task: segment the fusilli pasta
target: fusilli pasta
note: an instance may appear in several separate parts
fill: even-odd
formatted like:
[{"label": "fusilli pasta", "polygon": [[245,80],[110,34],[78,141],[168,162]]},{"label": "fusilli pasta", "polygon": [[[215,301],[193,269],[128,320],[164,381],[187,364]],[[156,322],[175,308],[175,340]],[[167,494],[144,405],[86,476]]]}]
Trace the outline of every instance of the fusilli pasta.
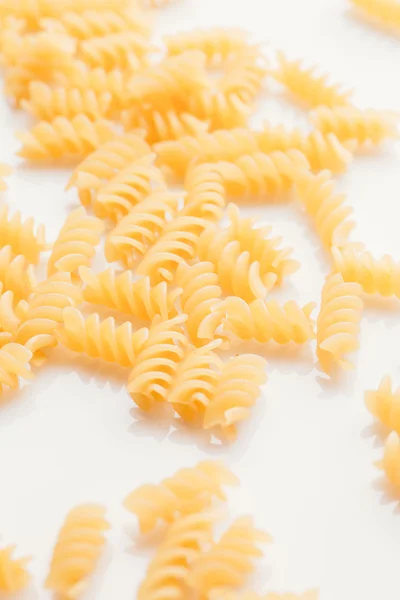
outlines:
[{"label": "fusilli pasta", "polygon": [[169,56],[179,55],[188,50],[198,50],[205,54],[207,58],[207,64],[213,67],[222,65],[233,56],[244,51],[248,44],[246,32],[240,29],[235,29],[214,27],[209,29],[198,29],[166,36],[165,35],[164,40]]},{"label": "fusilli pasta", "polygon": [[229,98],[237,98],[250,107],[262,89],[264,80],[268,71],[265,60],[262,57],[256,47],[249,47],[244,52],[238,55],[228,62],[226,67],[226,71],[219,82],[218,89]]},{"label": "fusilli pasta", "polygon": [[378,390],[372,390],[365,392],[365,403],[370,413],[379,421],[388,428],[395,431],[400,434],[400,389],[396,390],[397,391],[392,390],[392,384],[390,376],[386,376],[381,381]]},{"label": "fusilli pasta", "polygon": [[45,230],[44,225],[39,225],[36,229],[33,217],[23,220],[19,211],[11,215],[7,206],[3,205],[0,209],[0,229],[1,233],[0,242],[0,246],[10,246],[15,255],[22,255],[26,258],[28,262],[35,264],[39,262],[40,253],[46,250],[47,246],[45,240]]},{"label": "fusilli pasta", "polygon": [[30,562],[30,558],[26,558],[16,559],[11,557],[15,549],[14,545],[0,549],[0,591],[6,593],[16,593],[26,588],[29,584],[30,576],[26,569],[26,565]]},{"label": "fusilli pasta", "polygon": [[397,433],[393,431],[389,435],[386,440],[384,450],[384,454],[382,460],[377,462],[376,466],[383,471],[390,484],[396,488],[400,488],[400,439]]},{"label": "fusilli pasta", "polygon": [[33,379],[33,374],[29,367],[32,356],[32,354],[29,349],[18,343],[10,342],[0,348],[0,395],[4,390],[4,386],[16,390],[19,386],[19,378],[28,379]]},{"label": "fusilli pasta", "polygon": [[16,301],[28,297],[36,284],[34,273],[32,266],[27,263],[27,259],[22,255],[14,256],[11,246],[4,246],[0,251],[0,282],[3,286],[3,290],[12,290]]},{"label": "fusilli pasta", "polygon": [[222,90],[218,89],[205,89],[193,94],[189,98],[189,104],[187,109],[197,117],[208,121],[211,129],[227,129],[246,126],[249,117],[253,111],[253,107],[243,100],[236,94],[232,94],[226,95]]},{"label": "fusilli pasta", "polygon": [[151,144],[167,140],[178,139],[184,136],[191,135],[195,135],[207,131],[209,127],[208,122],[197,118],[188,112],[178,112],[171,109],[164,112],[157,111],[153,109],[133,108],[122,113],[122,122],[127,130],[134,128],[143,128],[146,132],[146,140]]},{"label": "fusilli pasta", "polygon": [[156,49],[146,37],[136,32],[130,31],[125,31],[83,40],[80,45],[80,50],[83,60],[91,67],[100,67],[106,70],[111,70],[116,68],[125,69],[138,69],[142,66],[146,66],[146,55]]},{"label": "fusilli pasta", "polygon": [[[195,165],[189,170],[184,184],[187,192],[185,200],[185,205],[182,214],[205,218],[211,221],[218,221],[221,219],[226,202],[226,182],[233,182],[238,175],[238,172],[234,165],[224,162],[217,163],[206,163]],[[242,179],[239,173],[239,181],[241,184]]]}]

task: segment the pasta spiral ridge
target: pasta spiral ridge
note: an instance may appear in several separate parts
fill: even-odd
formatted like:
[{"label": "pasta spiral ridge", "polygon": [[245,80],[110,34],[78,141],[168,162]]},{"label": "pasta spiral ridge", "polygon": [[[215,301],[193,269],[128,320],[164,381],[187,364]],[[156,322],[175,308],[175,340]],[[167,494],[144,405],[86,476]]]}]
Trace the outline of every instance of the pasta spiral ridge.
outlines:
[{"label": "pasta spiral ridge", "polygon": [[166,283],[162,282],[155,286],[152,286],[148,277],[141,277],[135,281],[133,273],[127,270],[118,275],[112,268],[95,275],[88,267],[80,267],[79,273],[83,286],[83,299],[87,302],[104,306],[125,313],[133,315],[143,320],[152,320],[159,314],[165,321],[177,315],[176,304],[181,292],[179,288],[169,290]]},{"label": "pasta spiral ridge", "polygon": [[91,67],[101,67],[108,71],[116,68],[127,69],[137,69],[146,64],[145,58],[147,54],[155,49],[146,37],[138,33],[130,31],[124,31],[103,36],[90,38],[81,42],[80,49],[84,61]]},{"label": "pasta spiral ridge", "polygon": [[178,111],[171,109],[164,112],[158,111],[152,108],[148,109],[140,108],[133,108],[122,113],[122,121],[126,129],[139,128],[146,131],[146,139],[148,143],[152,144],[167,140],[178,139],[184,136],[191,135],[195,135],[207,131],[209,127],[208,122],[197,118],[188,112],[184,111]]},{"label": "pasta spiral ridge", "polygon": [[5,387],[16,389],[19,387],[19,379],[20,377],[27,380],[34,378],[29,366],[32,356],[32,354],[29,349],[18,343],[10,342],[0,348],[0,394],[3,392]]},{"label": "pasta spiral ridge", "polygon": [[352,4],[359,10],[362,16],[382,24],[387,27],[395,29],[396,31],[400,29],[400,9],[397,2],[393,0],[351,0]]},{"label": "pasta spiral ridge", "polygon": [[147,533],[154,530],[160,520],[169,525],[183,516],[211,508],[214,498],[224,502],[226,498],[224,491],[224,486],[236,486],[239,482],[235,475],[219,461],[203,460],[193,467],[180,469],[171,477],[164,479],[158,484],[146,484],[141,486],[128,495],[124,501],[124,505],[127,510],[137,516],[141,533]]},{"label": "pasta spiral ridge", "polygon": [[390,484],[396,488],[400,488],[400,436],[394,431],[389,434],[386,440],[384,448],[384,452],[382,460],[377,462],[376,465],[379,469],[383,471]]},{"label": "pasta spiral ridge", "polygon": [[2,283],[0,281],[0,347],[4,346],[6,343],[14,341],[15,334],[21,322],[20,308],[21,304],[15,305],[13,292],[9,290],[5,291]]},{"label": "pasta spiral ridge", "polygon": [[237,94],[226,94],[218,88],[213,90],[205,89],[194,94],[189,99],[189,103],[188,110],[200,119],[208,121],[211,129],[228,129],[242,127],[246,125],[249,117],[254,110],[247,102],[242,100]]},{"label": "pasta spiral ridge", "polygon": [[108,121],[100,119],[95,121],[90,120],[86,115],[78,115],[70,119],[63,116],[55,117],[51,122],[43,121],[26,132],[19,132],[15,135],[23,145],[17,154],[21,157],[30,160],[40,160],[57,159],[72,156],[82,158],[89,154],[114,136],[112,125]]},{"label": "pasta spiral ridge", "polygon": [[47,245],[45,239],[45,230],[44,225],[39,225],[35,233],[36,228],[33,217],[23,220],[20,211],[11,215],[6,204],[0,208],[0,229],[1,233],[0,246],[10,246],[15,255],[23,255],[30,263],[37,264],[40,258],[40,253],[47,249]]},{"label": "pasta spiral ridge", "polygon": [[121,219],[107,237],[105,247],[105,255],[108,262],[121,260],[127,268],[133,268],[135,264],[147,251],[160,235],[168,222],[175,216],[178,210],[178,195],[163,190],[151,194],[145,199],[134,206],[126,216]]},{"label": "pasta spiral ridge", "polygon": [[0,251],[0,283],[2,284],[4,291],[9,290],[13,292],[16,301],[26,298],[32,291],[36,284],[34,273],[32,265],[28,264],[27,259],[22,255],[15,256],[11,246],[4,246]]},{"label": "pasta spiral ridge", "polygon": [[0,549],[0,591],[2,592],[13,593],[18,592],[26,588],[29,584],[30,576],[26,569],[26,565],[30,562],[30,558],[26,558],[16,559],[11,557],[15,549],[15,546],[8,546],[8,547]]},{"label": "pasta spiral ridge", "polygon": [[215,27],[206,30],[200,29],[164,36],[164,41],[167,51],[170,56],[178,55],[191,50],[196,50],[200,51],[206,55],[208,65],[213,67],[222,65],[234,56],[244,51],[248,44],[246,32],[240,29]]},{"label": "pasta spiral ridge", "polygon": [[[48,0],[20,0],[17,4],[8,0],[3,0],[3,3],[0,7],[0,14],[9,15],[32,20],[35,25],[39,17],[58,17],[65,12],[73,10],[77,12],[82,12],[89,9],[103,10],[109,6],[111,0],[60,0],[56,3]],[[129,6],[129,0],[113,0],[113,6],[114,10],[123,9]]]},{"label": "pasta spiral ridge", "polygon": [[85,591],[89,583],[90,576],[94,570],[97,562],[101,555],[105,541],[104,533],[111,527],[105,517],[105,508],[100,505],[79,505],[69,512],[59,533],[53,553],[49,572],[45,586],[53,591],[71,598],[77,598]]},{"label": "pasta spiral ridge", "polygon": [[196,165],[190,169],[184,183],[187,194],[185,200],[185,206],[182,213],[194,216],[206,218],[210,221],[218,221],[222,218],[223,210],[226,204],[226,186],[227,182],[233,182],[237,179],[241,184],[243,180],[234,165],[227,163],[218,162],[220,163],[207,163]]},{"label": "pasta spiral ridge", "polygon": [[221,79],[218,87],[221,92],[227,95],[228,98],[237,98],[249,106],[253,103],[259,93],[262,89],[264,80],[267,74],[268,70],[265,62],[262,58],[257,48],[252,48],[248,47],[245,51],[232,59],[227,65],[225,73]]},{"label": "pasta spiral ridge", "polygon": [[358,338],[359,326],[363,309],[363,303],[361,297],[361,286],[356,283],[345,283],[340,273],[332,273],[326,280],[322,292],[320,312],[317,321],[317,356],[322,369],[329,374],[335,364],[344,369],[352,368],[352,363],[345,359],[344,355],[354,352],[359,347]]},{"label": "pasta spiral ridge", "polygon": [[372,390],[365,392],[365,404],[369,411],[378,421],[391,430],[396,431],[399,435],[400,431],[400,389],[394,390],[393,391],[391,379],[389,376],[385,376],[381,381],[377,390]]},{"label": "pasta spiral ridge", "polygon": [[100,242],[102,234],[104,230],[104,223],[97,218],[87,215],[84,207],[80,207],[69,214],[64,224],[54,245],[48,261],[47,269],[48,277],[58,271],[71,273],[72,278],[77,278],[77,271],[80,266],[90,266],[91,261],[95,254],[95,248]]}]

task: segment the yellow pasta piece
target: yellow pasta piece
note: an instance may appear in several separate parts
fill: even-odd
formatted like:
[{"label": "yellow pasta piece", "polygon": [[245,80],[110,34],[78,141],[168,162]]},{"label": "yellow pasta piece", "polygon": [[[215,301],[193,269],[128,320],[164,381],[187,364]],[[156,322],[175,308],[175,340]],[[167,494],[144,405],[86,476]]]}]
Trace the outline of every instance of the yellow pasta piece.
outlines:
[{"label": "yellow pasta piece", "polygon": [[381,381],[378,390],[372,390],[365,392],[365,404],[371,414],[381,423],[390,429],[400,433],[400,389],[393,391],[391,379],[389,376],[385,376]]},{"label": "yellow pasta piece", "polygon": [[211,507],[215,499],[226,501],[224,486],[236,486],[239,482],[236,476],[219,461],[203,460],[193,467],[180,469],[171,477],[164,479],[158,484],[146,484],[141,486],[128,495],[123,504],[127,510],[137,516],[141,533],[147,533],[155,529],[160,520],[167,524],[173,523],[180,517],[205,510]]},{"label": "yellow pasta piece", "polygon": [[179,196],[168,191],[161,190],[153,193],[133,207],[127,215],[119,221],[115,228],[111,231],[106,240],[105,247],[105,254],[107,261],[111,262],[121,260],[127,267],[132,268],[146,253],[149,247],[156,242],[166,225],[177,213]]},{"label": "yellow pasta piece", "polygon": [[378,24],[391,28],[397,31],[400,29],[400,8],[398,2],[395,0],[350,0],[355,7],[359,10],[361,15],[376,22]]},{"label": "yellow pasta piece", "polygon": [[254,340],[263,344],[272,340],[279,344],[285,344],[291,342],[298,344],[303,344],[311,340],[315,337],[313,321],[310,316],[316,306],[313,302],[301,307],[293,300],[281,305],[275,300],[265,301],[260,298],[248,304],[243,299],[236,297],[229,297],[215,308],[225,314],[224,333],[230,333],[243,340]]},{"label": "yellow pasta piece", "polygon": [[96,37],[82,41],[80,45],[80,51],[83,59],[90,67],[100,67],[106,70],[111,70],[116,68],[127,69],[137,69],[146,65],[146,55],[155,50],[147,38],[138,33],[130,31],[118,32],[99,37]]},{"label": "yellow pasta piece", "polygon": [[111,103],[111,97],[109,93],[105,93],[98,95],[92,90],[80,90],[76,88],[53,88],[44,82],[36,81],[30,84],[29,89],[29,99],[21,101],[21,107],[38,119],[50,121],[58,116],[63,116],[69,118],[79,115],[85,115],[94,121],[106,115]]},{"label": "yellow pasta piece", "polygon": [[215,27],[207,29],[197,29],[185,32],[180,32],[172,35],[164,36],[164,42],[167,48],[168,54],[172,56],[181,54],[186,51],[193,50],[198,50],[206,55],[208,65],[213,67],[222,65],[228,60],[239,53],[243,52],[248,47],[248,34],[240,29]]},{"label": "yellow pasta piece", "polygon": [[398,434],[394,431],[388,435],[385,443],[384,452],[382,460],[377,462],[376,466],[383,471],[390,484],[396,488],[400,487],[400,439]]},{"label": "yellow pasta piece", "polygon": [[95,313],[86,318],[77,308],[64,308],[63,315],[63,325],[57,332],[58,339],[65,347],[72,351],[85,354],[93,358],[100,358],[108,362],[116,363],[127,368],[135,364],[137,355],[147,339],[149,332],[146,327],[133,332],[132,323],[128,321],[119,326],[116,325],[115,320],[111,317],[101,320],[99,315]]},{"label": "yellow pasta piece", "polygon": [[218,221],[221,219],[226,202],[227,196],[226,188],[228,181],[231,186],[234,182],[240,185],[244,185],[245,179],[235,166],[228,163],[218,162],[220,163],[207,163],[196,165],[188,171],[184,184],[187,192],[185,200],[185,206],[181,213],[184,214],[208,219],[210,221]]},{"label": "yellow pasta piece", "polygon": [[16,546],[8,546],[8,547],[0,549],[0,591],[5,593],[12,594],[20,591],[24,589],[28,586],[30,580],[30,576],[26,568],[27,564],[30,562],[30,558],[23,558],[19,559],[11,558]]},{"label": "yellow pasta piece", "polygon": [[0,281],[0,347],[6,343],[14,341],[15,334],[21,322],[20,313],[20,303],[14,309],[14,293],[10,290],[5,290],[3,285]]},{"label": "yellow pasta piece", "polygon": [[360,252],[350,246],[342,248],[332,248],[332,253],[334,260],[336,269],[342,274],[343,278],[346,282],[355,282],[361,285],[364,292],[368,294],[379,294],[385,297],[395,296],[400,299],[400,264],[395,262],[393,258],[389,255],[385,255],[376,260],[368,251]]},{"label": "yellow pasta piece", "polygon": [[32,356],[32,354],[29,349],[18,343],[11,342],[4,345],[0,348],[0,395],[4,390],[4,386],[16,390],[19,386],[19,378],[28,379],[32,379],[33,375],[29,367]]},{"label": "yellow pasta piece", "polygon": [[222,535],[219,540],[213,543],[212,547],[194,560],[188,579],[191,588],[202,597],[207,598],[219,588],[241,588],[255,569],[255,559],[260,558],[264,554],[259,548],[259,544],[271,542],[272,538],[267,534],[255,527],[251,517],[238,517]]},{"label": "yellow pasta piece", "polygon": [[0,282],[5,290],[12,290],[16,301],[28,297],[35,286],[36,282],[32,265],[29,265],[26,259],[23,255],[19,255],[15,256],[11,246],[4,246],[0,251]]},{"label": "yellow pasta piece", "polygon": [[331,251],[332,246],[342,247],[347,245],[349,236],[355,225],[355,221],[350,218],[353,214],[353,210],[350,206],[346,205],[346,195],[335,192],[335,184],[329,171],[323,171],[317,175],[305,174],[297,179],[296,184],[296,192],[306,212],[312,220],[313,224],[320,239],[327,250]]},{"label": "yellow pasta piece", "polygon": [[120,170],[109,182],[100,188],[96,197],[93,202],[93,207],[95,214],[104,219],[107,218],[114,222],[120,221],[123,217],[127,217],[131,210],[149,196],[154,189],[161,189],[161,194],[165,187],[165,183],[163,175],[159,168],[155,166],[155,153],[150,153],[139,157],[123,169]]},{"label": "yellow pasta piece", "polygon": [[327,277],[322,291],[320,312],[317,321],[317,356],[322,369],[329,375],[335,365],[345,369],[351,369],[353,366],[351,362],[345,359],[345,355],[358,349],[359,345],[358,338],[359,326],[363,310],[363,303],[361,297],[362,288],[358,283],[345,283],[340,273],[333,273]]},{"label": "yellow pasta piece", "polygon": [[153,109],[133,108],[122,113],[122,122],[127,130],[134,128],[140,128],[146,131],[146,139],[150,145],[162,141],[180,138],[187,135],[195,135],[208,130],[209,126],[208,122],[199,119],[187,112],[179,112],[172,110],[164,112],[157,111]]},{"label": "yellow pasta piece", "polygon": [[4,180],[3,178],[9,175],[12,171],[11,167],[3,163],[0,163],[0,191],[3,191],[7,189],[7,184]]},{"label": "yellow pasta piece", "polygon": [[176,303],[181,293],[181,288],[169,289],[166,283],[162,282],[155,286],[152,286],[148,277],[142,277],[135,280],[131,271],[124,271],[118,275],[112,268],[95,275],[88,267],[80,267],[79,274],[84,285],[83,292],[83,299],[87,302],[100,305],[129,314],[144,320],[153,320],[158,314],[164,321],[177,315]]},{"label": "yellow pasta piece", "polygon": [[17,154],[28,160],[41,160],[58,159],[71,156],[82,159],[115,135],[111,124],[105,120],[92,121],[85,115],[78,115],[70,119],[60,116],[49,122],[43,121],[26,132],[20,132],[15,135],[23,145]]},{"label": "yellow pasta piece", "polygon": [[129,376],[127,389],[132,399],[142,410],[147,411],[151,410],[155,403],[166,401],[169,388],[173,380],[173,375],[177,365],[182,360],[188,341],[183,331],[182,325],[186,319],[186,315],[180,315],[168,321],[154,321],[150,330],[148,339],[137,355],[136,363]]},{"label": "yellow pasta piece", "polygon": [[53,551],[49,572],[45,586],[49,589],[68,598],[78,598],[84,593],[89,584],[91,576],[101,555],[106,541],[104,534],[111,526],[105,518],[105,508],[100,505],[79,505],[69,512],[58,535],[57,541]]},{"label": "yellow pasta piece", "polygon": [[96,217],[88,216],[84,208],[80,207],[72,212],[67,218],[54,245],[48,262],[47,269],[48,276],[53,275],[56,271],[70,273],[74,282],[77,278],[77,273],[79,266],[90,266],[91,261],[95,255],[95,248],[99,245],[104,228],[103,222]]},{"label": "yellow pasta piece", "polygon": [[220,88],[216,89],[206,89],[193,93],[188,96],[188,106],[185,108],[199,119],[208,121],[211,129],[228,129],[246,126],[248,119],[255,108],[244,101],[236,94],[232,94],[226,95]]},{"label": "yellow pasta piece", "polygon": [[362,110],[352,106],[334,107],[332,108],[321,106],[311,113],[311,120],[314,126],[325,135],[332,133],[342,142],[353,139],[360,145],[369,142],[376,145],[388,138],[398,138],[399,132],[397,128],[399,117],[389,111],[379,111],[371,109]]},{"label": "yellow pasta piece", "polygon": [[274,73],[274,77],[284,85],[297,99],[311,107],[316,107],[321,105],[328,106],[346,105],[349,101],[350,91],[344,91],[341,86],[334,84],[329,84],[327,75],[317,75],[315,67],[308,68],[303,65],[301,61],[289,61],[281,51],[278,55],[278,60],[279,64],[278,68]]},{"label": "yellow pasta piece", "polygon": [[260,54],[257,47],[249,47],[244,52],[235,57],[227,64],[225,72],[218,84],[218,89],[229,98],[238,98],[250,107],[262,89],[264,81],[268,71],[267,65],[265,60]]},{"label": "yellow pasta piece", "polygon": [[0,229],[1,233],[0,242],[0,246],[10,246],[14,254],[18,255],[21,254],[31,263],[35,264],[39,262],[40,253],[47,249],[45,238],[45,230],[44,225],[39,225],[35,234],[35,225],[33,216],[23,221],[19,211],[11,215],[7,206],[5,204],[0,210]]}]

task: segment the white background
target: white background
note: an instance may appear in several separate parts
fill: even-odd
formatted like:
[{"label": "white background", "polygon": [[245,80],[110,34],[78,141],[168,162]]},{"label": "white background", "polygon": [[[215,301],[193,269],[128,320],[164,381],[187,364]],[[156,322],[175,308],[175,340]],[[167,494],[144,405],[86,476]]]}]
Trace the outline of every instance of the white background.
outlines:
[{"label": "white background", "polygon": [[[393,301],[368,300],[361,331],[361,348],[356,358],[356,371],[333,383],[320,373],[313,358],[314,347],[298,354],[285,348],[267,348],[268,382],[250,421],[245,424],[235,446],[223,446],[199,432],[188,431],[179,421],[150,422],[134,407],[123,386],[127,375],[96,362],[58,352],[38,374],[35,381],[0,409],[1,490],[0,495],[0,544],[16,543],[22,554],[32,555],[33,584],[22,600],[51,597],[42,588],[55,538],[67,511],[78,502],[104,502],[113,525],[109,545],[86,600],[127,600],[134,597],[151,551],[135,544],[135,519],[122,508],[121,500],[130,491],[144,482],[155,482],[183,467],[209,457],[222,457],[241,478],[243,488],[231,494],[232,514],[249,513],[274,537],[254,583],[260,591],[302,591],[309,587],[321,587],[321,600],[397,600],[399,596],[400,518],[396,497],[386,487],[373,462],[381,457],[382,442],[363,403],[363,391],[376,387],[384,374],[391,374],[395,384],[399,384],[400,303]],[[294,58],[304,57],[332,74],[333,78],[355,89],[354,102],[363,107],[400,109],[400,41],[373,29],[353,17],[345,0],[190,0],[158,12],[157,34],[213,25],[241,26],[269,44],[268,53],[278,47]],[[355,211],[357,226],[354,237],[378,255],[388,252],[400,258],[399,216],[400,196],[399,145],[391,144],[371,155],[357,157],[347,174],[338,181]],[[42,170],[26,166],[13,155],[19,146],[12,133],[30,122],[3,102],[0,107],[0,158],[16,166],[5,200],[13,207],[46,223],[49,241],[53,241],[69,210],[77,205],[75,194],[62,191],[69,175],[67,170]],[[312,228],[295,204],[251,210],[263,221],[271,223],[293,249],[303,268],[285,285],[278,297],[319,302],[320,288],[330,265]],[[306,123],[306,114],[282,97],[265,92],[255,124],[266,118],[291,125]]]}]

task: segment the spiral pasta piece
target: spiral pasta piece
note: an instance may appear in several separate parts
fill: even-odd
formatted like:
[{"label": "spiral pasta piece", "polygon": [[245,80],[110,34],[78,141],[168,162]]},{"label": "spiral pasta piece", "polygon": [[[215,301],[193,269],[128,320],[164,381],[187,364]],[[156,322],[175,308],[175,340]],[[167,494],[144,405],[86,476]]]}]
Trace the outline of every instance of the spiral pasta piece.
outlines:
[{"label": "spiral pasta piece", "polygon": [[253,111],[253,107],[247,102],[242,100],[237,94],[226,94],[220,88],[215,89],[205,89],[193,94],[189,98],[189,103],[187,109],[199,119],[208,121],[211,129],[228,129],[242,127],[246,125],[249,117]]},{"label": "spiral pasta piece", "polygon": [[127,368],[135,363],[137,354],[141,349],[148,336],[148,328],[142,328],[134,332],[131,322],[126,322],[117,327],[115,321],[112,317],[102,320],[95,312],[85,319],[84,315],[76,308],[68,307],[63,310],[63,325],[57,332],[58,339],[65,347],[72,351],[85,354],[93,358],[100,358],[108,362],[116,363]]},{"label": "spiral pasta piece", "polygon": [[140,586],[137,595],[137,600],[155,600],[163,598],[172,598],[176,600],[184,600],[187,596],[188,591],[187,586],[188,576],[193,562],[211,541],[212,537],[212,529],[216,516],[212,513],[196,513],[181,517],[169,529],[164,540],[159,546],[154,557],[149,566],[144,581]]},{"label": "spiral pasta piece", "polygon": [[239,482],[235,475],[219,461],[203,460],[193,467],[180,469],[171,477],[164,479],[158,484],[146,484],[141,486],[128,495],[124,502],[125,509],[136,515],[141,533],[147,533],[155,529],[160,521],[170,525],[182,516],[210,509],[215,499],[225,502],[226,498],[224,491],[224,486],[236,486]]},{"label": "spiral pasta piece", "polygon": [[108,93],[97,95],[94,91],[89,89],[84,91],[76,88],[53,88],[44,82],[34,81],[29,85],[29,100],[22,100],[21,107],[38,119],[50,121],[58,116],[63,116],[70,119],[78,115],[85,115],[94,121],[106,115],[110,105],[111,97]]},{"label": "spiral pasta piece", "polygon": [[0,282],[5,290],[12,290],[16,301],[18,301],[29,296],[36,284],[34,273],[32,266],[28,264],[27,259],[22,255],[15,256],[11,246],[4,246],[0,251]]},{"label": "spiral pasta piece", "polygon": [[4,177],[8,176],[12,171],[11,167],[6,164],[2,163],[0,163],[0,191],[3,191],[7,189],[7,184],[5,180],[4,182]]},{"label": "spiral pasta piece", "polygon": [[70,119],[66,117],[59,116],[48,122],[44,121],[33,127],[30,131],[19,132],[15,135],[23,145],[18,153],[19,156],[28,160],[39,160],[58,159],[70,156],[82,158],[115,136],[112,125],[104,120],[91,121],[86,115],[78,115]]},{"label": "spiral pasta piece", "polygon": [[317,75],[315,67],[308,68],[303,65],[302,61],[289,61],[283,53],[278,53],[278,59],[279,65],[274,77],[286,87],[295,98],[311,107],[316,107],[322,105],[329,107],[348,104],[350,95],[350,91],[344,91],[341,85],[333,84],[329,84],[327,75]]},{"label": "spiral pasta piece", "polygon": [[46,588],[70,598],[78,598],[87,588],[92,574],[101,555],[105,541],[105,531],[111,527],[105,517],[105,508],[100,505],[79,505],[72,509],[68,514],[58,535],[57,541],[53,551],[49,572],[46,582]]},{"label": "spiral pasta piece", "polygon": [[243,52],[248,46],[247,33],[240,29],[215,27],[207,29],[197,29],[166,36],[164,36],[164,41],[169,55],[174,56],[179,55],[186,51],[195,50],[201,51],[207,58],[208,65],[212,67],[220,66],[237,54]]},{"label": "spiral pasta piece", "polygon": [[[0,209],[0,229],[1,233],[0,244],[1,247],[10,246],[15,255],[23,255],[28,262],[35,264],[39,263],[40,253],[47,249],[45,238],[45,230],[44,225],[39,225],[36,229],[33,217],[23,220],[20,211],[11,215],[7,206],[3,205]],[[6,260],[4,256],[2,260]]]},{"label": "spiral pasta piece", "polygon": [[227,63],[226,71],[219,82],[218,89],[229,98],[238,98],[250,107],[263,87],[264,80],[268,71],[266,62],[260,54],[257,47],[248,47],[247,49]]},{"label": "spiral pasta piece", "polygon": [[281,305],[276,301],[265,301],[259,298],[248,304],[242,299],[237,297],[228,297],[216,308],[225,315],[224,332],[231,333],[242,340],[255,340],[260,343],[266,343],[272,340],[279,344],[286,344],[290,342],[298,344],[303,344],[315,338],[314,324],[311,318],[311,314],[315,307],[315,303],[309,303],[301,308],[294,300]]},{"label": "spiral pasta piece", "polygon": [[138,354],[136,363],[129,376],[127,389],[134,402],[144,411],[150,411],[156,403],[166,401],[169,388],[173,380],[173,376],[177,366],[183,357],[188,341],[183,331],[182,324],[186,319],[186,315],[180,315],[168,321],[154,321],[150,330],[148,339]]},{"label": "spiral pasta piece", "polygon": [[53,275],[56,271],[70,273],[73,278],[77,279],[77,271],[80,266],[90,266],[91,261],[95,254],[95,249],[100,242],[102,234],[104,230],[104,224],[96,217],[88,216],[84,208],[81,207],[70,213],[65,222],[54,245],[48,261],[47,270],[48,276]]},{"label": "spiral pasta piece", "polygon": [[107,237],[105,247],[105,255],[108,262],[120,260],[129,268],[133,268],[140,258],[144,256],[150,246],[156,242],[166,225],[176,214],[178,210],[178,195],[163,190],[159,192],[154,192],[141,202],[134,206],[126,216],[121,219]]},{"label": "spiral pasta piece", "polygon": [[219,589],[233,589],[242,587],[255,569],[255,559],[262,557],[263,553],[258,546],[263,543],[272,542],[272,537],[255,527],[251,517],[238,517],[222,535],[218,541],[214,542],[210,549],[197,558],[193,563],[189,576],[189,584],[199,596],[207,598]]},{"label": "spiral pasta piece", "polygon": [[355,222],[350,218],[354,212],[351,207],[346,205],[346,195],[335,192],[335,184],[329,171],[323,171],[317,175],[305,174],[297,179],[296,184],[296,192],[306,212],[310,217],[318,235],[326,249],[330,251],[333,246],[344,247],[348,242],[349,235],[355,226]]},{"label": "spiral pasta piece", "polygon": [[27,564],[30,562],[30,558],[23,558],[19,559],[11,558],[16,546],[9,546],[4,548],[0,549],[0,591],[6,593],[15,593],[25,589],[28,585],[30,580],[30,576],[26,568]]},{"label": "spiral pasta piece", "polygon": [[365,404],[370,413],[381,423],[386,427],[400,434],[400,389],[393,390],[390,376],[385,376],[381,381],[377,390],[372,390],[366,391],[364,396],[365,400]]},{"label": "spiral pasta piece", "polygon": [[393,0],[351,0],[352,3],[364,18],[371,19],[372,21],[389,28],[398,31],[400,28],[400,8],[397,1]]},{"label": "spiral pasta piece", "polygon": [[100,188],[98,193],[93,202],[93,208],[96,214],[102,218],[108,218],[114,222],[117,222],[128,215],[132,209],[148,197],[155,188],[165,189],[164,177],[161,171],[155,165],[155,153],[150,153],[139,157],[119,172],[106,184]]},{"label": "spiral pasta piece", "polygon": [[352,368],[353,364],[344,358],[346,354],[354,352],[359,347],[358,338],[359,326],[363,309],[363,303],[361,297],[361,286],[356,283],[345,283],[340,273],[332,273],[326,280],[322,292],[320,312],[317,321],[317,355],[321,368],[329,375],[334,365],[347,369]]},{"label": "spiral pasta piece", "polygon": [[200,120],[188,112],[179,112],[172,109],[162,112],[153,109],[137,108],[133,108],[124,112],[122,116],[122,120],[126,129],[140,128],[146,131],[146,139],[150,145],[152,144],[167,140],[178,139],[184,136],[191,135],[195,135],[207,131],[209,126],[207,121]]},{"label": "spiral pasta piece", "polygon": [[27,380],[34,378],[29,366],[32,356],[32,354],[29,349],[18,343],[10,342],[0,348],[0,394],[3,392],[5,387],[16,389],[19,387],[19,377]]},{"label": "spiral pasta piece", "polygon": [[400,436],[394,431],[389,434],[386,440],[384,448],[384,452],[382,460],[377,462],[376,466],[383,471],[390,484],[396,488],[400,487]]},{"label": "spiral pasta piece", "polygon": [[9,290],[5,291],[2,283],[0,281],[0,347],[9,342],[15,341],[15,335],[19,326],[21,321],[20,310],[20,305],[14,306],[15,305],[13,292]]},{"label": "spiral pasta piece", "polygon": [[146,55],[156,49],[149,41],[148,38],[138,33],[131,31],[123,31],[89,39],[82,41],[80,45],[80,51],[83,59],[90,67],[100,67],[106,70],[111,70],[116,68],[125,69],[137,69],[146,64]]}]

